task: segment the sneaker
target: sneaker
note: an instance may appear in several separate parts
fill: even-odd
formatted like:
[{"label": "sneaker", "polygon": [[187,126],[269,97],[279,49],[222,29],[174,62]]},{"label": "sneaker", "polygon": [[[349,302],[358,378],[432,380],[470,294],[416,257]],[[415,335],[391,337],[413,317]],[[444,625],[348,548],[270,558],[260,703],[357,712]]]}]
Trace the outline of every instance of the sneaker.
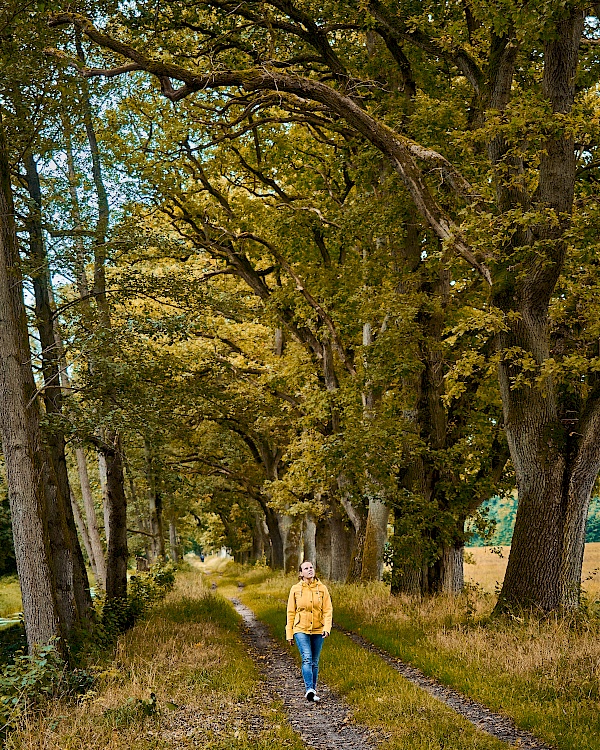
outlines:
[{"label": "sneaker", "polygon": [[317,703],[321,701],[321,698],[315,693],[312,698],[313,702]]},{"label": "sneaker", "polygon": [[315,699],[316,694],[314,690],[310,689],[306,691],[305,696],[305,697],[308,701],[313,702]]}]

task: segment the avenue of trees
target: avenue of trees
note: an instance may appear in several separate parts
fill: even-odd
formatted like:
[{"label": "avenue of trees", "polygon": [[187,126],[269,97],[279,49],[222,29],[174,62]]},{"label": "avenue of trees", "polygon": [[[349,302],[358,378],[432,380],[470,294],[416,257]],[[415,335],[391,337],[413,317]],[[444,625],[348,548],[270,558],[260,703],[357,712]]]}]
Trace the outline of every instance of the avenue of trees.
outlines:
[{"label": "avenue of trees", "polygon": [[460,592],[467,518],[484,534],[487,518],[477,510],[490,496],[517,489],[519,502],[510,558],[497,609],[569,610],[578,607],[587,514],[600,468],[598,176],[600,4],[562,0],[414,0],[208,0],[138,3],[11,5],[2,9],[0,95],[0,425],[15,552],[30,646],[59,635],[63,644],[93,619],[85,560],[108,599],[125,597],[130,556],[179,559],[184,537],[209,547],[226,546],[242,561],[266,560],[273,568],[295,569],[301,556],[315,560],[322,575],[336,580],[375,581],[389,564],[392,593],[427,594]]}]

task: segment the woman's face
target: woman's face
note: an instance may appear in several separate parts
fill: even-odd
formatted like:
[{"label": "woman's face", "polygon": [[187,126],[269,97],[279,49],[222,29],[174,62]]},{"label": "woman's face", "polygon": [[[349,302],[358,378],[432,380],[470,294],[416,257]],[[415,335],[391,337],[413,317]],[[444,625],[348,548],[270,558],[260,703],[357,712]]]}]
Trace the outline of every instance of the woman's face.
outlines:
[{"label": "woman's face", "polygon": [[314,578],[315,574],[314,568],[312,562],[304,562],[301,566],[300,571],[302,576],[304,580],[310,580]]}]

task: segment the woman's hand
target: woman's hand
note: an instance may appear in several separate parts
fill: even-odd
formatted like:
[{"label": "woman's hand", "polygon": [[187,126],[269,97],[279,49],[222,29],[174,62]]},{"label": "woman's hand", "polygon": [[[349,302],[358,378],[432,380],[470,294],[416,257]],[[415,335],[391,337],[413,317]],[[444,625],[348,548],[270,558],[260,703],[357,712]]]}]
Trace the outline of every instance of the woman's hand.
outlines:
[{"label": "woman's hand", "polygon": [[325,638],[329,636],[329,632],[325,631],[324,631],[322,635],[324,639]]},{"label": "woman's hand", "polygon": [[288,639],[288,643],[291,645],[293,645],[294,641],[293,637],[292,639]]}]

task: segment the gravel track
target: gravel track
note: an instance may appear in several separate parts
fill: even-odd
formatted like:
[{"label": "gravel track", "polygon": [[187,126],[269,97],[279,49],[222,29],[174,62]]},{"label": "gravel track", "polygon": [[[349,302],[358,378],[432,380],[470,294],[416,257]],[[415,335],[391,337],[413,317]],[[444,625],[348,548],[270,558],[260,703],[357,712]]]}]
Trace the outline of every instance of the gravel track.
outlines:
[{"label": "gravel track", "polygon": [[459,692],[445,686],[433,679],[428,677],[418,669],[410,666],[376,646],[358,634],[334,624],[334,628],[343,633],[358,645],[379,656],[406,679],[420,687],[467,719],[476,727],[501,740],[522,750],[554,750],[551,746],[545,744],[531,734],[516,727],[512,720],[502,715],[495,713],[483,705],[466,697]]},{"label": "gravel track", "polygon": [[278,696],[283,703],[291,725],[309,747],[319,750],[371,750],[382,737],[368,729],[352,723],[349,708],[327,686],[320,682],[318,692],[323,701],[318,704],[311,704],[304,699],[304,687],[299,669],[289,651],[285,650],[270,636],[266,627],[256,619],[254,613],[237,599],[232,599],[233,606],[243,619],[242,636],[262,672],[267,689]]}]

